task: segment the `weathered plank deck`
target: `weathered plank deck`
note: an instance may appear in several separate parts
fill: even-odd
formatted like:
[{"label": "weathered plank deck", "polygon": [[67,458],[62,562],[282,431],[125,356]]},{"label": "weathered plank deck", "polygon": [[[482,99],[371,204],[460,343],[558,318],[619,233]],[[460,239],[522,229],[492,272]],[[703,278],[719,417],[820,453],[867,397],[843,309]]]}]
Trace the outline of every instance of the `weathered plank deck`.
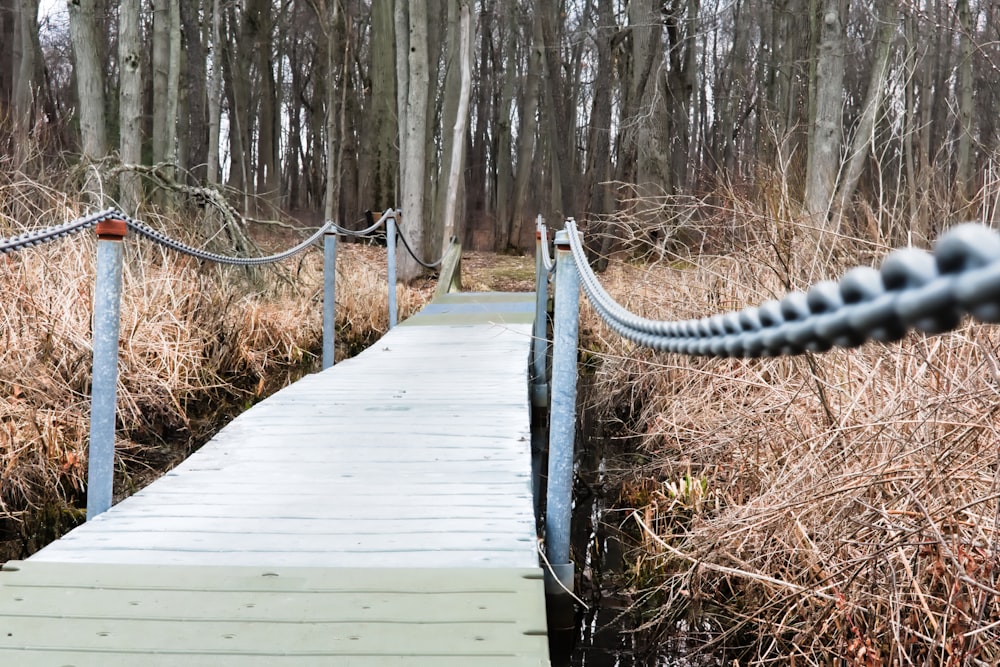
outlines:
[{"label": "weathered plank deck", "polygon": [[532,294],[451,294],[438,299],[359,356],[297,382],[237,418],[193,456],[152,485],[40,551],[27,562],[7,564],[0,574],[0,660],[5,664],[136,664],[547,665],[542,575],[538,567],[531,487],[527,364],[531,340]]}]

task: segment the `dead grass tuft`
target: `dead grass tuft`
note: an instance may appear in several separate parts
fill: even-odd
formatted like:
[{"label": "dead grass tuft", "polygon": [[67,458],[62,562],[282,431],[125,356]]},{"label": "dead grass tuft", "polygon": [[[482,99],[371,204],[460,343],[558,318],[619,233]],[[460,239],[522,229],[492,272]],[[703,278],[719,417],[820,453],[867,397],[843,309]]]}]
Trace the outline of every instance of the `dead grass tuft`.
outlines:
[{"label": "dead grass tuft", "polygon": [[[647,626],[667,633],[683,629],[712,646],[723,645],[744,664],[788,663],[824,665],[993,664],[1000,662],[1000,595],[997,584],[1000,531],[999,329],[972,323],[952,333],[934,337],[912,336],[898,343],[787,359],[755,360],[703,360],[653,354],[620,341],[585,310],[583,328],[586,345],[602,351],[593,406],[606,430],[625,441],[642,465],[619,471],[623,503],[637,538],[633,572]],[[801,232],[791,222],[739,202],[720,205],[699,233],[740,242],[704,244],[701,253],[654,241],[670,236],[667,229],[651,243],[634,235],[624,258],[642,256],[643,262],[613,261],[601,281],[626,306],[654,318],[688,318],[747,306],[822,277],[837,277],[846,265],[868,261],[880,252],[876,244],[847,239],[820,262],[796,244]],[[631,228],[624,216],[614,221],[619,230]]]}]

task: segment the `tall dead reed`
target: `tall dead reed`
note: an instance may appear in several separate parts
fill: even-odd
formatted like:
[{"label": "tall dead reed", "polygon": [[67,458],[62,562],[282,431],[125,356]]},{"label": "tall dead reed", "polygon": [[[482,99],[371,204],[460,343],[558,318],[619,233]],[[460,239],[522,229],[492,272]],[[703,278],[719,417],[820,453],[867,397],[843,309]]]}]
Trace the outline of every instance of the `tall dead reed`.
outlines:
[{"label": "tall dead reed", "polygon": [[[592,405],[607,432],[625,443],[627,464],[618,468],[623,522],[636,536],[632,573],[645,626],[667,634],[681,630],[726,657],[726,664],[885,665],[1000,664],[1000,459],[1000,333],[995,326],[968,323],[953,333],[792,358],[752,360],[691,359],[641,350],[617,339],[587,310],[582,325],[589,347],[601,350]],[[809,235],[774,206],[724,198],[710,203],[698,225],[685,221],[683,245],[674,228],[655,229],[650,217],[619,216],[604,222],[626,238],[601,281],[623,304],[652,318],[679,319],[746,307],[821,278],[838,278],[846,266],[871,262],[886,251],[878,236],[843,240],[819,259],[802,240]],[[672,201],[663,200],[661,220],[669,221]]]},{"label": "tall dead reed", "polygon": [[[322,256],[313,250],[276,268],[263,268],[253,272],[204,264],[131,236],[126,239],[119,365],[116,495],[132,493],[202,441],[229,416],[283,385],[295,374],[318,369],[322,298]],[[85,490],[91,360],[91,325],[96,245],[91,231],[80,235],[0,257],[0,483],[0,542],[7,540],[6,556],[15,557],[39,546],[29,533],[39,530],[38,518],[77,513]],[[387,328],[384,249],[342,245],[338,269],[338,358],[352,354]],[[77,216],[80,206],[36,181],[12,179],[0,185],[0,237],[59,223]],[[400,312],[404,317],[425,302],[428,291],[399,287]],[[149,214],[142,219],[176,236],[184,232],[197,243],[197,233],[182,230],[175,219]]]}]

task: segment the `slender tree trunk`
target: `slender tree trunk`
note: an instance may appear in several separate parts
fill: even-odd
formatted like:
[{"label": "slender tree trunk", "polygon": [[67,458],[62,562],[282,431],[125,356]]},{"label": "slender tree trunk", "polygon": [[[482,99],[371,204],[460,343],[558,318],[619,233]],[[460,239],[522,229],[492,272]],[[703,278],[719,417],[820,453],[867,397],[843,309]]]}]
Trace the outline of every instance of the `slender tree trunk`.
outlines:
[{"label": "slender tree trunk", "polygon": [[221,118],[222,57],[224,48],[221,38],[221,24],[222,20],[220,0],[212,0],[211,36],[212,44],[211,52],[212,56],[207,95],[209,129],[208,133],[207,162],[206,179],[209,184],[219,184],[219,150]]},{"label": "slender tree trunk", "polygon": [[[141,0],[119,0],[119,31],[118,40],[120,76],[119,101],[119,120],[120,134],[119,149],[122,162],[126,164],[140,164],[142,160],[142,128],[141,124],[142,62],[139,24]],[[140,176],[135,172],[125,171],[120,175],[120,202],[125,212],[131,215],[135,215],[142,197]]]},{"label": "slender tree trunk", "polygon": [[973,75],[973,27],[969,7],[969,0],[958,0],[957,11],[960,34],[960,60],[958,71],[957,91],[958,97],[958,142],[955,178],[955,189],[958,207],[966,207],[976,189],[973,183],[973,159],[972,146],[974,102],[973,97],[974,80]]},{"label": "slender tree trunk", "polygon": [[164,135],[164,149],[163,160],[173,165],[178,163],[177,140],[177,128],[179,101],[180,67],[180,55],[181,41],[179,0],[169,0],[168,47],[168,72],[165,102],[166,106],[166,122],[163,129]]},{"label": "slender tree trunk", "polygon": [[845,29],[848,0],[824,0],[821,16],[821,32],[814,86],[815,90],[816,110],[812,129],[813,135],[813,149],[807,169],[805,200],[806,211],[820,239],[823,232],[831,227],[828,217],[841,160],[842,130],[842,119],[845,43]]},{"label": "slender tree trunk", "polygon": [[543,59],[546,75],[544,82],[545,115],[551,140],[550,167],[553,180],[552,202],[554,215],[558,217],[572,215],[574,204],[575,173],[572,148],[576,128],[565,122],[568,117],[565,85],[563,80],[560,57],[561,29],[562,22],[557,14],[558,8],[555,3],[536,3],[535,11],[541,14],[542,41],[544,45]]},{"label": "slender tree trunk", "polygon": [[517,209],[511,200],[513,181],[512,138],[511,116],[515,85],[518,72],[517,64],[520,50],[517,43],[519,32],[516,13],[518,7],[512,3],[506,3],[506,26],[505,43],[503,51],[503,81],[499,106],[496,113],[496,164],[497,174],[496,197],[496,227],[495,250],[502,251],[519,245],[518,239],[511,239],[512,217]]},{"label": "slender tree trunk", "polygon": [[[180,15],[184,42],[183,59],[184,69],[180,88],[182,95],[178,135],[179,166],[191,170],[196,181],[205,181],[208,150],[208,121],[206,108],[208,97],[206,75],[207,60],[205,32],[200,27],[200,8],[204,4],[202,0],[182,0],[180,4]],[[204,18],[210,25],[211,9],[210,5],[205,12]]]},{"label": "slender tree trunk", "polygon": [[327,139],[326,147],[327,157],[326,190],[324,210],[324,220],[336,220],[339,203],[341,181],[339,177],[342,149],[337,130],[342,120],[337,114],[338,102],[337,96],[338,88],[333,83],[336,79],[340,53],[338,47],[334,42],[334,36],[338,34],[338,24],[340,20],[340,2],[335,0],[330,3],[328,22],[325,29],[327,40],[327,70],[329,75],[326,104],[327,110],[326,135]]},{"label": "slender tree trunk", "polygon": [[[424,247],[424,197],[426,181],[426,147],[429,80],[427,34],[427,7],[422,3],[413,3],[407,8],[400,2],[396,6],[397,26],[405,26],[406,40],[399,39],[397,46],[407,45],[396,61],[401,68],[398,73],[401,112],[399,118],[401,142],[401,180],[403,221],[401,227],[415,253]],[[410,282],[422,274],[423,268],[406,252],[400,252],[398,276],[401,281]]]},{"label": "slender tree trunk", "polygon": [[532,26],[525,30],[528,56],[527,71],[519,111],[520,124],[517,140],[517,152],[514,191],[514,215],[511,225],[510,240],[515,244],[519,243],[525,219],[533,215],[529,208],[528,197],[528,189],[535,167],[533,157],[537,141],[537,113],[538,113],[543,42],[540,38],[539,18],[535,12],[531,18]]},{"label": "slender tree trunk", "polygon": [[613,6],[612,0],[598,0],[597,30],[597,69],[590,123],[587,162],[584,187],[586,199],[584,212],[598,214],[606,212],[606,186],[602,183],[608,179],[608,167],[610,160],[610,143],[612,119],[612,41],[615,37],[613,30],[614,25]]},{"label": "slender tree trunk", "polygon": [[[454,155],[454,141],[460,140],[454,132],[460,102],[462,57],[460,53],[460,35],[458,29],[449,29],[447,33],[443,62],[445,70],[444,84],[442,92],[440,130],[440,159],[435,161],[439,167],[430,171],[440,171],[440,177],[432,179],[433,186],[427,196],[434,201],[431,235],[440,245],[440,240],[445,236],[444,221],[450,201],[450,194],[447,187],[448,176],[451,170],[451,161]],[[460,10],[460,0],[447,0],[447,25],[458,27]]]},{"label": "slender tree trunk", "polygon": [[661,116],[653,111],[659,93],[654,85],[650,85],[654,71],[658,71],[663,57],[661,43],[663,25],[659,19],[660,7],[655,0],[635,0],[629,4],[628,13],[631,35],[630,69],[627,74],[628,96],[624,114],[624,123],[627,128],[624,155],[629,156],[619,162],[619,168],[625,170],[618,180],[632,180],[641,187],[651,184],[663,185],[668,182],[669,172],[656,123]]},{"label": "slender tree trunk", "polygon": [[861,114],[850,145],[847,162],[844,169],[836,199],[837,203],[835,218],[839,216],[848,206],[856,188],[872,146],[876,122],[887,85],[888,66],[892,48],[892,43],[896,33],[898,13],[895,2],[882,3],[878,19],[880,25],[877,33],[875,55],[873,60],[867,92],[861,108]]},{"label": "slender tree trunk", "polygon": [[38,30],[38,0],[21,0],[18,25],[21,50],[14,96],[15,130],[19,145],[26,140],[31,129],[35,123],[35,111],[38,107],[37,100],[41,90],[41,74],[42,58]]},{"label": "slender tree trunk", "polygon": [[470,45],[471,24],[469,3],[465,3],[460,7],[459,27],[460,37],[459,41],[460,75],[460,92],[457,111],[453,128],[452,151],[450,158],[447,186],[447,202],[444,214],[442,254],[447,250],[450,238],[459,233],[457,222],[459,185],[464,154],[465,140],[469,111],[469,101],[471,86],[471,59],[472,55]]},{"label": "slender tree trunk", "polygon": [[384,1],[372,3],[371,61],[372,83],[372,132],[374,144],[373,184],[370,195],[372,199],[370,205],[380,211],[398,204],[396,182],[398,163],[396,108],[397,95],[396,90],[395,47],[392,2]]},{"label": "slender tree trunk", "polygon": [[170,9],[172,0],[153,0],[152,78],[153,87],[152,128],[152,160],[154,164],[163,163],[167,158],[167,121],[168,106],[167,99],[170,76]]},{"label": "slender tree trunk", "polygon": [[248,5],[248,14],[244,23],[255,63],[257,85],[256,94],[258,105],[257,124],[256,193],[272,206],[279,200],[278,157],[278,94],[272,62],[273,54],[271,30],[273,21],[271,0],[255,0]]},{"label": "slender tree trunk", "polygon": [[[105,158],[107,150],[105,118],[104,87],[95,10],[96,0],[80,0],[68,3],[70,30],[75,68],[79,106],[80,127],[84,158],[95,161]],[[99,178],[88,169],[84,189],[91,197],[91,205],[103,206],[103,191]]]},{"label": "slender tree trunk", "polygon": [[916,139],[920,132],[916,122],[916,94],[917,82],[918,47],[915,41],[916,34],[915,17],[911,14],[907,14],[904,23],[905,27],[906,61],[905,110],[903,145],[906,173],[907,203],[908,201],[911,230],[920,226],[918,220],[918,209],[916,161]]},{"label": "slender tree trunk", "polygon": [[16,72],[17,64],[20,59],[21,42],[18,24],[18,3],[13,0],[0,0],[0,109],[5,111],[11,107],[14,99],[16,84]]}]

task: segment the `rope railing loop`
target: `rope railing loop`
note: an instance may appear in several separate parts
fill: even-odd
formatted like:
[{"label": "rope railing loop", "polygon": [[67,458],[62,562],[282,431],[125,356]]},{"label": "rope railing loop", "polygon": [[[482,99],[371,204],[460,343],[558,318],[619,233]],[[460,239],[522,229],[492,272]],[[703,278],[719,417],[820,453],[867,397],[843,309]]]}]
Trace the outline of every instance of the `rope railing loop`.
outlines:
[{"label": "rope railing loop", "polygon": [[540,243],[542,262],[543,267],[547,273],[553,273],[555,269],[555,263],[550,253],[550,244],[547,233],[547,227],[539,214],[536,226],[541,236]]},{"label": "rope railing loop", "polygon": [[401,228],[397,226],[397,232],[400,240],[405,249],[412,259],[425,268],[431,270],[435,269],[441,266],[442,263],[447,255],[447,251],[437,260],[434,262],[427,262],[421,259],[415,252],[411,246],[406,236],[403,232]]},{"label": "rope railing loop", "polygon": [[338,225],[335,222],[327,220],[327,224],[332,226],[332,228],[342,235],[360,238],[365,238],[371,236],[381,227],[386,224],[386,220],[394,214],[394,209],[387,209],[382,216],[368,227],[361,230],[350,230]]}]

